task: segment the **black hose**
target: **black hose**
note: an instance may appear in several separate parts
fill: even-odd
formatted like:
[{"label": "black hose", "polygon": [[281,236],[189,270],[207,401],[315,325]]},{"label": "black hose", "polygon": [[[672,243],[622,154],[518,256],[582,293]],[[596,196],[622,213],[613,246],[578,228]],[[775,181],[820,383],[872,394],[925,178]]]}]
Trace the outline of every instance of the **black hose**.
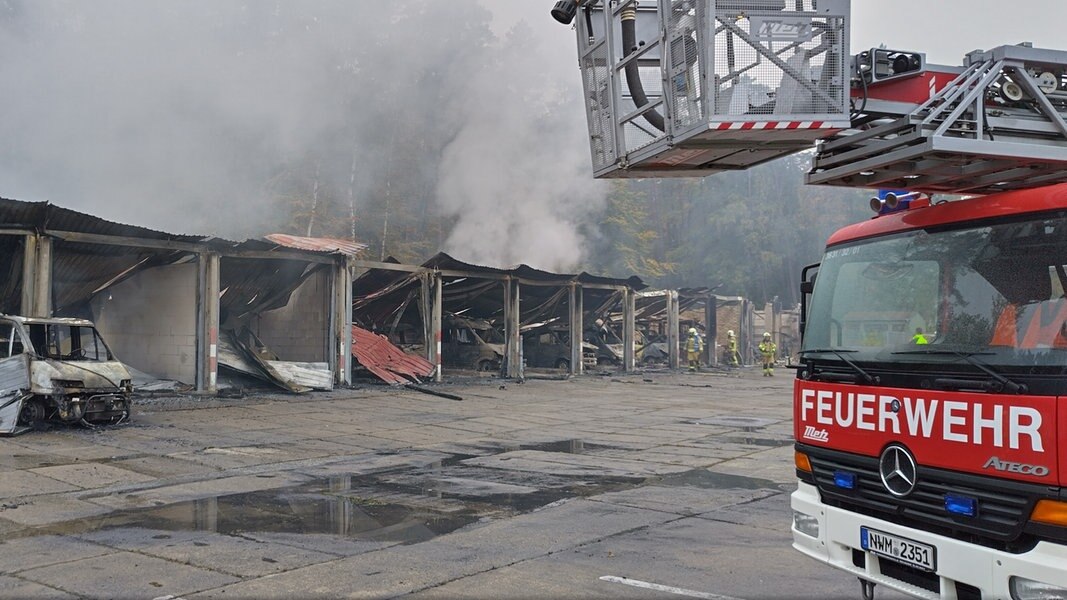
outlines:
[{"label": "black hose", "polygon": [[[626,82],[635,105],[639,108],[648,104],[649,102],[640,79],[638,61],[630,61],[625,68]],[[622,44],[627,56],[637,51],[636,34],[636,12],[624,11],[621,17]],[[642,116],[652,126],[660,131],[665,131],[663,116],[654,109],[645,112]]]}]

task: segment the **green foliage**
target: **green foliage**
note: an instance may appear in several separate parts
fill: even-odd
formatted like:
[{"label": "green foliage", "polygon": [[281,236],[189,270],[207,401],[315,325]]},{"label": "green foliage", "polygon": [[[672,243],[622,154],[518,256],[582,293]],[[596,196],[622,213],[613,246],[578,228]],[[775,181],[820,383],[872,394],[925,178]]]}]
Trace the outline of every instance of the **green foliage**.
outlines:
[{"label": "green foliage", "polygon": [[717,174],[703,179],[623,180],[613,186],[605,208],[599,239],[591,256],[588,270],[614,276],[638,275],[654,287],[716,287],[717,294],[745,296],[760,304],[776,297],[786,306],[799,302],[799,271],[805,266],[819,261],[827,237],[837,228],[870,217],[867,206],[870,191],[817,188],[803,183],[808,157],[795,155],[742,172]]}]

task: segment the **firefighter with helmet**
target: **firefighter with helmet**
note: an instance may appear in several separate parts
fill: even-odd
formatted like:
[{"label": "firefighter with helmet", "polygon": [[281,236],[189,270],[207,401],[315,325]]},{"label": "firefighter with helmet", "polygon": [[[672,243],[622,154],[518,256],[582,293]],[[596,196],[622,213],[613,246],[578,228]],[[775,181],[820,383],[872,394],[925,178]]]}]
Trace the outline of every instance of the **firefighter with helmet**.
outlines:
[{"label": "firefighter with helmet", "polygon": [[736,336],[733,330],[728,330],[727,335],[728,337],[727,344],[728,362],[730,366],[736,367],[740,367],[740,358]]},{"label": "firefighter with helmet", "polygon": [[696,371],[699,367],[700,355],[703,349],[703,342],[695,326],[689,328],[685,347],[686,349],[688,364],[688,368],[690,372]]},{"label": "firefighter with helmet", "polygon": [[763,333],[763,339],[758,348],[762,358],[763,370],[763,375],[769,377],[773,376],[773,370],[777,348],[769,332]]}]

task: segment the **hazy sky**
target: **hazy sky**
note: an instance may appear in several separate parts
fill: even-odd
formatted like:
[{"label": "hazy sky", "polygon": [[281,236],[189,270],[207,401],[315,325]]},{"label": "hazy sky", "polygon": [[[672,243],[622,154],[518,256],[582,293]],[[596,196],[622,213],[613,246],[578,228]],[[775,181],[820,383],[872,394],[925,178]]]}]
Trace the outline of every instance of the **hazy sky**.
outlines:
[{"label": "hazy sky", "polygon": [[[1062,27],[1067,18],[1067,4],[1061,0],[1016,0],[1010,3],[999,0],[852,0],[851,5],[852,20],[851,53],[883,44],[890,48],[926,52],[928,61],[941,64],[958,65],[968,51],[1027,41],[1033,42],[1036,47],[1067,50]],[[570,29],[557,24],[548,14],[554,0],[495,0],[486,4],[494,14],[495,22],[502,29],[520,19],[529,21],[541,35],[556,37],[574,54],[574,36],[561,35],[561,31]]]}]

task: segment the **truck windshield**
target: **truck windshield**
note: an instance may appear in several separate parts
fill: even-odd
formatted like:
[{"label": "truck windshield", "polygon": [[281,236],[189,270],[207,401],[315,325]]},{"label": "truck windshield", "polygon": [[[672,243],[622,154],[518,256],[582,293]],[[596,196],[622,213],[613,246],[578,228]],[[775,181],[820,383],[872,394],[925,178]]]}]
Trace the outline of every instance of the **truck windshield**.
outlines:
[{"label": "truck windshield", "polygon": [[980,352],[983,364],[1033,367],[1062,365],[1067,353],[1067,270],[1067,213],[1031,215],[1025,220],[914,231],[836,246],[827,251],[819,271],[808,314],[803,345],[807,353],[836,361],[835,351],[848,350],[851,361],[908,362],[959,361],[960,354]]},{"label": "truck windshield", "polygon": [[49,323],[32,323],[27,326],[32,345],[38,354],[44,357],[58,360],[103,362],[111,359],[110,353],[99,335],[93,327],[85,326]]}]

